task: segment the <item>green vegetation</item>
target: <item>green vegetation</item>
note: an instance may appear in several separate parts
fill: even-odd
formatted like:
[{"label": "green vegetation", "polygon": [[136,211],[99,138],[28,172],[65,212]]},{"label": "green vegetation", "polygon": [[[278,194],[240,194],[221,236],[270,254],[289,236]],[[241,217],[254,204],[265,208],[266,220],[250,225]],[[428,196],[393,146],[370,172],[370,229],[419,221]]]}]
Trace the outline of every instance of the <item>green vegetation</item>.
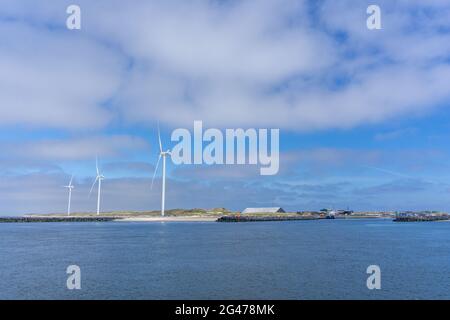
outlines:
[{"label": "green vegetation", "polygon": [[[192,209],[173,209],[165,211],[165,216],[172,217],[195,216],[204,216],[211,217],[231,214],[234,213],[225,208],[202,209],[198,208],[194,208]],[[158,209],[153,211],[120,211],[104,212],[100,213],[100,216],[109,217],[158,217],[162,214]],[[92,212],[87,213],[80,212],[76,213],[71,213],[72,217],[92,217],[96,216],[96,213]],[[45,214],[45,216],[65,216],[66,214],[59,213],[61,214]],[[36,214],[32,216],[43,216],[43,214]]]}]

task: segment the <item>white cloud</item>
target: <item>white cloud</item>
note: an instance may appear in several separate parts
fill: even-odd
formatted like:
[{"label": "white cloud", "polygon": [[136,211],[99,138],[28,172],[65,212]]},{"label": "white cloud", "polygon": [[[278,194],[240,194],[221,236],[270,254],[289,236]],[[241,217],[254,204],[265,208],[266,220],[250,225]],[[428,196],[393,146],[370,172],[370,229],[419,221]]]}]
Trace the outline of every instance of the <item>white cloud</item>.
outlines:
[{"label": "white cloud", "polygon": [[[111,12],[100,17],[96,25],[103,37],[115,37],[126,48],[127,54],[136,58],[137,64],[131,72],[130,81],[119,95],[120,106],[126,106],[126,115],[129,121],[146,121],[157,117],[173,125],[179,125],[200,119],[211,125],[266,126],[303,130],[334,128],[348,128],[367,123],[375,123],[413,112],[418,114],[449,98],[447,84],[450,79],[450,67],[444,59],[450,56],[448,36],[437,31],[441,26],[423,17],[414,20],[414,13],[406,2],[396,8],[383,1],[385,28],[379,33],[371,33],[365,26],[366,12],[363,3],[356,6],[350,1],[338,4],[326,0],[323,5],[320,18],[328,27],[324,29],[318,24],[312,28],[313,20],[306,14],[308,7],[305,1],[283,1],[282,5],[275,6],[275,1],[265,1],[262,7],[257,1],[222,5],[200,2],[139,5],[119,13]],[[329,34],[337,29],[347,33],[348,40],[340,42]],[[333,85],[334,77],[346,76],[348,83],[341,86]],[[438,8],[443,12],[442,3],[437,3],[415,5],[428,8]],[[111,21],[123,21],[119,31]],[[126,19],[133,14],[136,19]],[[415,26],[415,32],[407,31]]]},{"label": "white cloud", "polygon": [[96,155],[100,156],[110,157],[124,155],[129,155],[129,152],[151,150],[149,144],[143,139],[136,137],[124,135],[112,135],[108,136],[101,136],[81,137],[61,139],[50,139],[25,142],[9,142],[0,144],[3,151],[2,155],[0,159],[13,159],[17,160],[28,159],[32,159],[36,161],[56,161],[77,160],[94,159]]},{"label": "white cloud", "polygon": [[82,35],[62,30],[52,30],[39,26],[32,26],[17,22],[0,21],[0,33],[2,37],[2,43],[0,47],[0,79],[0,126],[12,126],[16,124],[26,125],[30,128],[58,128],[62,129],[81,128],[86,129],[103,127],[111,121],[113,115],[101,105],[112,97],[119,84],[121,70],[124,64],[115,54],[100,44],[88,39]]},{"label": "white cloud", "polygon": [[[349,204],[354,210],[401,210],[422,209],[449,210],[448,184],[430,183],[417,179],[387,180],[383,182],[363,184],[343,180],[331,183],[314,183],[298,181],[297,183],[278,183],[271,185],[249,182],[243,183],[240,178],[233,181],[220,181],[208,182],[197,179],[192,179],[187,181],[167,180],[166,204],[168,208],[203,208],[224,207],[235,210],[241,210],[246,207],[280,205],[289,210],[318,210],[324,207],[346,208]],[[1,207],[0,216],[33,213],[65,213],[67,203],[67,191],[64,187],[71,175],[60,173],[38,173],[3,176],[0,180],[0,199]],[[160,210],[160,179],[156,180],[154,187],[150,188],[151,178],[122,178],[110,179],[106,178],[102,184],[102,211],[121,210],[139,211]],[[72,212],[96,212],[96,196],[87,197],[94,178],[81,179],[75,178],[75,188],[72,195]]]},{"label": "white cloud", "polygon": [[[172,126],[188,124],[195,119],[201,119],[212,126],[258,126],[288,128],[296,131],[354,127],[363,124],[380,122],[411,113],[421,114],[433,106],[450,98],[448,93],[450,44],[448,33],[441,31],[449,28],[450,4],[440,1],[415,2],[401,1],[395,5],[388,1],[380,1],[384,29],[370,32],[365,25],[367,0],[355,5],[354,1],[325,1],[320,4],[303,1],[286,0],[280,1],[261,1],[189,1],[145,2],[99,1],[79,1],[83,14],[83,27],[79,34],[60,30],[50,31],[43,26],[53,23],[64,25],[64,14],[59,15],[60,6],[39,3],[39,11],[19,10],[9,1],[1,10],[32,23],[33,27],[19,22],[2,23],[3,34],[9,34],[8,47],[1,47],[0,53],[4,66],[1,111],[3,124],[24,123],[38,126],[101,127],[120,117],[131,123],[153,123],[156,117]],[[114,108],[102,108],[104,101],[112,101]],[[335,84],[337,78],[345,78],[344,84]],[[333,36],[341,31],[343,41]],[[132,62],[128,70],[123,66],[126,61]]]}]

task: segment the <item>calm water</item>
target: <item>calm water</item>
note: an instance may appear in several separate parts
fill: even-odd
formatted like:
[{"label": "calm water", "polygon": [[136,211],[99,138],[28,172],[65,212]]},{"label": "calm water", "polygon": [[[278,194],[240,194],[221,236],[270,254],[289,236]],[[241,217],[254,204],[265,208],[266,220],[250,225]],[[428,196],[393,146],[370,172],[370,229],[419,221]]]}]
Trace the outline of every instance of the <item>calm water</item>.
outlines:
[{"label": "calm water", "polygon": [[[218,223],[70,223],[0,224],[0,299],[7,299],[257,299],[384,299],[388,298],[411,299],[450,299],[450,222],[425,223],[395,223],[383,220],[324,220],[320,221],[274,222],[228,224]],[[366,267],[372,264],[380,265],[382,272],[382,290],[369,291],[366,286]],[[66,267],[72,263],[81,267],[82,290],[66,290]]]}]

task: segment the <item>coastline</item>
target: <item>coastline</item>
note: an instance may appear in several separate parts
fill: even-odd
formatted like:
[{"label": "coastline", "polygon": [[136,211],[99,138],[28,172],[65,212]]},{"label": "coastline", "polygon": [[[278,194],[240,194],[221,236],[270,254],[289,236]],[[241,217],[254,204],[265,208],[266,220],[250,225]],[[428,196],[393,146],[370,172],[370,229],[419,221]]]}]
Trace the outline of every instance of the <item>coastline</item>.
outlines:
[{"label": "coastline", "polygon": [[116,219],[113,221],[124,222],[215,222],[220,217],[216,216],[164,216],[166,217],[158,216],[152,216],[150,217],[129,217]]},{"label": "coastline", "polygon": [[34,216],[3,217],[0,217],[0,223],[22,223],[57,222],[67,222],[71,223],[82,222],[215,222],[221,216],[164,216],[166,217],[158,216],[137,216],[133,217],[127,216],[74,216],[52,215],[50,216],[40,215]]},{"label": "coastline", "polygon": [[[174,222],[223,222],[227,223],[277,221],[294,221],[317,220],[330,220],[323,217],[314,216],[276,215],[255,215],[251,216],[229,215],[192,215],[170,216],[148,216],[144,215],[138,216],[98,216],[94,215],[84,216],[41,215],[33,216],[5,217],[0,217],[0,224],[5,223],[12,223],[67,222],[71,223],[82,222],[140,222],[151,223]],[[335,220],[392,220],[396,222],[450,222],[449,218],[443,219],[429,219],[425,220],[417,219],[409,219],[403,220],[385,216],[356,216],[352,217],[336,217]]]},{"label": "coastline", "polygon": [[[324,220],[325,217],[287,215],[283,216],[263,215],[246,216],[234,215],[191,215],[169,216],[158,216],[152,215],[130,216],[110,215],[98,216],[94,215],[80,216],[48,215],[35,215],[31,216],[0,217],[0,223],[17,223],[62,222],[76,223],[77,222],[143,222],[148,223],[175,222],[252,222],[275,221],[313,220]],[[360,220],[365,218],[373,220],[376,219],[390,219],[386,217],[342,217],[337,220]]]},{"label": "coastline", "polygon": [[420,214],[399,217],[390,212],[356,212],[351,215],[339,215],[327,216],[323,214],[311,213],[288,212],[280,213],[264,213],[242,214],[230,211],[223,208],[208,211],[204,209],[174,209],[167,212],[165,216],[161,216],[159,211],[138,212],[134,211],[121,211],[105,212],[100,215],[92,213],[74,213],[69,216],[60,213],[42,214],[30,214],[22,216],[0,216],[0,223],[17,223],[40,222],[142,222],[146,223],[177,222],[251,222],[274,221],[313,220],[331,219],[342,220],[357,220],[366,219],[370,220],[381,219],[391,219],[398,222],[427,221],[443,221],[450,220],[448,214],[442,215],[431,215],[431,216]]}]

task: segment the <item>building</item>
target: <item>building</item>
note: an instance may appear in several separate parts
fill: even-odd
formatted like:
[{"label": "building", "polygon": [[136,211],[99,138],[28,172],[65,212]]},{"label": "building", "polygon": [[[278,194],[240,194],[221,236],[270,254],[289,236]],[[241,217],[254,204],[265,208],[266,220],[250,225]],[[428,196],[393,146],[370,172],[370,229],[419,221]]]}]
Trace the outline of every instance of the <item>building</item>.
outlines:
[{"label": "building", "polygon": [[349,215],[353,214],[353,212],[352,210],[348,210],[336,209],[338,210],[330,209],[321,209],[320,212],[326,215]]},{"label": "building", "polygon": [[283,208],[279,207],[267,207],[265,208],[247,208],[241,212],[243,213],[241,214],[247,214],[264,213],[285,213],[285,211]]},{"label": "building", "polygon": [[349,215],[353,214],[353,210],[348,210],[349,209],[345,210],[337,210],[337,214],[342,215]]}]

